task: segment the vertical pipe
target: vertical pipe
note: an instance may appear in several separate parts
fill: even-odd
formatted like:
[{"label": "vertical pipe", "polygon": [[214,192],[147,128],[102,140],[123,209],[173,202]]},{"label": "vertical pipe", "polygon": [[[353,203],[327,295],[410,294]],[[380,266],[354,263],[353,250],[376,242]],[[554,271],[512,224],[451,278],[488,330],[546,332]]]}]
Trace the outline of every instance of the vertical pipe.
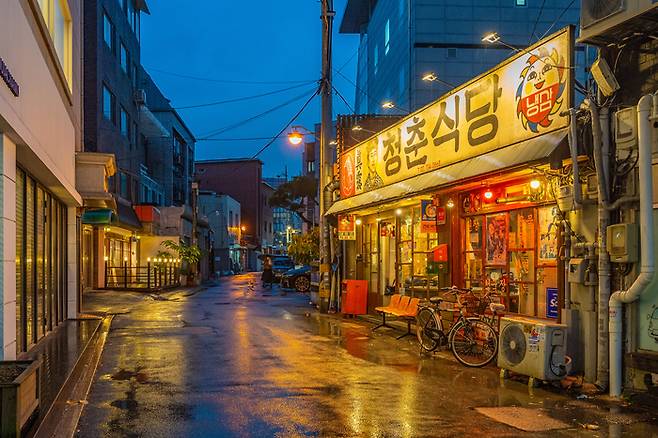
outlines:
[{"label": "vertical pipe", "polygon": [[641,264],[640,273],[628,290],[614,292],[610,297],[609,306],[609,348],[610,360],[609,392],[611,397],[617,397],[621,396],[623,378],[622,371],[622,334],[623,320],[622,315],[623,303],[631,303],[638,299],[653,281],[655,273],[654,242],[652,167],[652,155],[651,122],[658,114],[650,115],[654,99],[652,95],[645,95],[639,100],[637,109],[639,157],[638,161],[639,171],[640,203],[640,232]]},{"label": "vertical pipe", "polygon": [[[603,175],[605,184],[603,188],[606,192],[606,199],[601,199],[603,194],[599,193],[598,215],[598,227],[599,231],[598,240],[598,274],[599,278],[598,289],[598,325],[597,354],[597,372],[596,385],[601,389],[606,389],[609,383],[608,338],[608,304],[610,297],[610,283],[611,279],[610,258],[607,249],[607,228],[610,222],[610,213],[606,207],[610,199],[609,195],[611,188],[609,184],[610,180],[610,128],[607,108],[601,108],[598,128],[600,136],[602,169],[598,173]],[[593,147],[597,147],[596,141]]]}]

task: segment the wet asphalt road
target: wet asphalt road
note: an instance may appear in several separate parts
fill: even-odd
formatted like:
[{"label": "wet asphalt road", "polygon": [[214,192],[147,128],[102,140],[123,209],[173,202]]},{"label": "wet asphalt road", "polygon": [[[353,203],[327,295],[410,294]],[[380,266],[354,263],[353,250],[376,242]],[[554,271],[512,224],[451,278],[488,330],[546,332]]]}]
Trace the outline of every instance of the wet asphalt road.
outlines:
[{"label": "wet asphalt road", "polygon": [[[309,306],[307,298],[294,292],[282,297],[276,285],[272,291],[250,286],[256,276],[244,275],[222,280],[219,285],[189,297],[179,292],[162,301],[138,294],[98,293],[87,297],[88,309],[123,313],[116,316],[76,435],[82,437],[116,436],[173,437],[291,436],[382,437],[484,436],[495,437],[538,436],[658,436],[656,423],[637,421],[653,419],[652,411],[629,415],[626,409],[613,415],[608,408],[539,389],[530,392],[525,384],[508,380],[502,386],[496,368],[466,369],[443,353],[433,357],[420,357],[415,339],[409,337],[397,342],[389,329],[371,333],[371,325],[362,321],[319,315]],[[478,413],[476,407],[516,406],[527,409],[528,416],[539,412],[564,421],[569,428],[543,433],[525,433]],[[599,431],[584,430],[580,424],[599,424]]]}]

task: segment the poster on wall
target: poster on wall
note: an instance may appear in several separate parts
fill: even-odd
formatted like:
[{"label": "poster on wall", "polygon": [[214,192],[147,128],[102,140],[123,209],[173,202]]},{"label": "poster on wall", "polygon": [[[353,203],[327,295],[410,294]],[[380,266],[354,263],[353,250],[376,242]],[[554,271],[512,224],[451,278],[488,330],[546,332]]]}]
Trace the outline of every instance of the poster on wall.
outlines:
[{"label": "poster on wall", "polygon": [[563,110],[572,107],[573,81],[572,63],[573,43],[572,28],[566,28],[517,53],[496,67],[458,87],[426,106],[341,154],[341,199],[354,196],[411,178],[545,134],[565,128],[570,120]]},{"label": "poster on wall", "polygon": [[507,214],[501,214],[486,216],[486,263],[489,265],[505,265],[507,262],[507,239],[506,232],[508,227],[507,224]]},{"label": "poster on wall", "polygon": [[437,233],[437,225],[444,225],[446,222],[446,215],[445,208],[434,205],[433,200],[421,200],[421,232],[426,233]]},{"label": "poster on wall", "polygon": [[554,207],[543,207],[538,210],[539,240],[539,259],[538,261],[540,264],[550,262],[556,262],[558,250],[557,242],[559,226],[556,220],[557,214],[557,207],[553,206]]},{"label": "poster on wall", "polygon": [[339,240],[356,240],[356,220],[355,215],[347,214],[349,215],[338,215],[338,234]]},{"label": "poster on wall", "polygon": [[558,293],[558,288],[546,287],[546,318],[557,318],[559,310]]}]

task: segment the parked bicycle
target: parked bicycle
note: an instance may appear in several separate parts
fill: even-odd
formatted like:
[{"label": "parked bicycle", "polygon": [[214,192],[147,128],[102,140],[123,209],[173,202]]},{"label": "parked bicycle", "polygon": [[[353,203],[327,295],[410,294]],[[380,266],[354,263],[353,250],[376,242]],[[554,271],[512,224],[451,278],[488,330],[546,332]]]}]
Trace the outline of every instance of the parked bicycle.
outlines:
[{"label": "parked bicycle", "polygon": [[[450,349],[457,360],[465,366],[474,367],[481,367],[487,365],[496,357],[498,346],[498,337],[497,330],[480,316],[469,316],[467,309],[475,297],[471,289],[454,287],[442,288],[441,291],[449,293],[455,297],[456,301],[450,309],[441,308],[446,301],[445,297],[432,297],[420,307],[416,317],[417,329],[417,336],[422,349],[428,352],[432,352],[440,346],[449,345]],[[446,332],[441,315],[442,310],[459,310],[459,317]]]}]

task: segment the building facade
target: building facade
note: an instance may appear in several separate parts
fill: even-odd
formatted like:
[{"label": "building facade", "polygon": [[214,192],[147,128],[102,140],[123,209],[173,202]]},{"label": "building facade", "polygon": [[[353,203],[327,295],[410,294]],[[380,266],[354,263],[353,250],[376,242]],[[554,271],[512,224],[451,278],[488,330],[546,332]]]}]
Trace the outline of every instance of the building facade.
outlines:
[{"label": "building facade", "polygon": [[240,245],[241,237],[241,226],[240,203],[227,194],[220,194],[210,191],[199,191],[199,214],[207,217],[208,223],[214,237],[213,260],[214,271],[216,276],[231,272],[236,273],[241,272],[245,264],[246,248]]},{"label": "building facade", "polygon": [[77,207],[82,206],[82,199],[75,187],[75,153],[81,149],[82,85],[82,2],[77,0],[59,1],[20,0],[3,2],[0,17],[0,112],[1,194],[3,200],[0,219],[2,256],[0,293],[3,305],[0,335],[0,360],[11,360],[28,350],[67,318],[76,318],[79,310],[77,255]]},{"label": "building facade", "polygon": [[227,194],[240,203],[241,245],[247,248],[246,264],[242,267],[246,270],[258,270],[258,256],[262,249],[262,244],[264,225],[264,209],[266,201],[263,193],[262,174],[262,162],[257,159],[219,159],[215,160],[200,160],[195,163],[195,174],[201,191],[210,191]]},{"label": "building facade", "polygon": [[[544,2],[537,0],[467,0],[348,0],[340,29],[340,33],[360,35],[355,103],[356,114],[404,114],[421,107],[453,88],[491,68],[514,53],[508,46],[523,48],[539,40],[541,36],[569,24],[577,24],[579,19],[579,3],[566,0]],[[506,45],[483,42],[482,37],[496,31]],[[381,108],[384,102],[393,102],[394,107],[387,109]],[[422,78],[432,72],[437,79],[429,81]],[[579,58],[577,65],[585,65]],[[583,52],[577,52],[580,58]]]},{"label": "building facade", "polygon": [[[291,211],[280,207],[273,207],[272,211],[273,233],[272,240],[274,252],[287,252],[287,247],[291,240],[291,236],[296,233],[300,233],[302,229],[302,222],[298,215]],[[281,178],[281,176],[264,178],[264,182],[271,186],[276,190],[283,184],[288,182],[287,174]],[[303,158],[304,162],[307,159]]]}]

